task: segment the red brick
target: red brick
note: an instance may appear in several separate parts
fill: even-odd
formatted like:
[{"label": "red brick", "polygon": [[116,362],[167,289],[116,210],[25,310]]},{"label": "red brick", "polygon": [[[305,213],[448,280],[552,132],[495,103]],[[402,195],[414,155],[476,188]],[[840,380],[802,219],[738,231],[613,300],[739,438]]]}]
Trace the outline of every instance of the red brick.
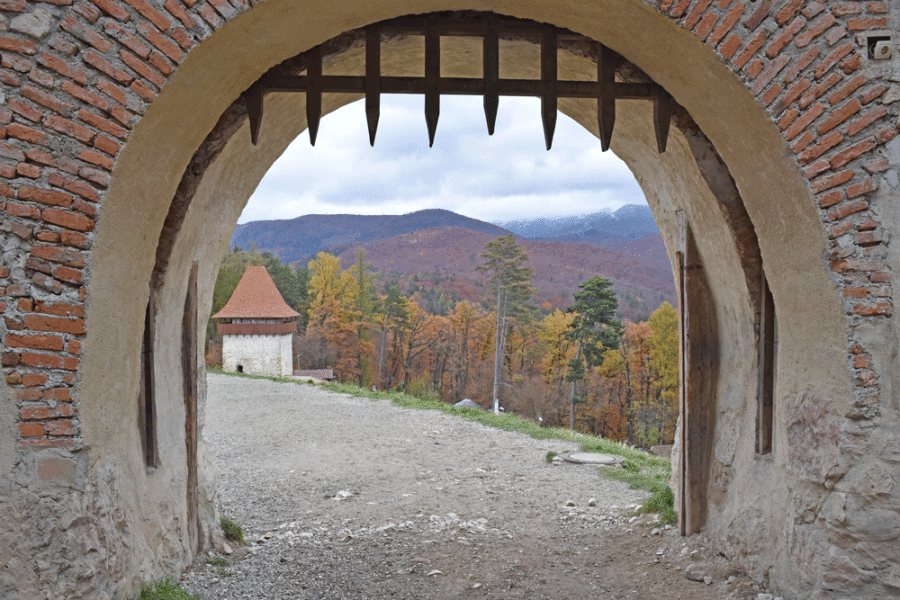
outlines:
[{"label": "red brick", "polygon": [[113,0],[91,0],[100,10],[121,21],[127,21],[130,17],[129,13],[116,2]]},{"label": "red brick", "polygon": [[818,197],[818,203],[821,208],[827,208],[836,204],[844,199],[843,194],[841,190],[833,190],[824,194],[823,194]]},{"label": "red brick", "polygon": [[64,116],[70,116],[75,108],[71,104],[61,101],[55,97],[33,86],[26,85],[21,88],[21,92],[23,96],[51,110]]},{"label": "red brick", "polygon": [[689,29],[693,29],[700,21],[704,13],[713,1],[711,0],[700,0],[696,2],[688,13],[683,25]]},{"label": "red brick", "polygon": [[859,199],[852,202],[850,202],[834,207],[827,211],[827,218],[832,221],[840,220],[850,215],[868,209],[868,202],[863,199]]},{"label": "red brick", "polygon": [[7,101],[7,105],[10,110],[23,117],[31,121],[36,123],[40,121],[43,115],[42,111],[31,105],[15,99],[11,99]]},{"label": "red brick", "polygon": [[133,52],[141,57],[145,58],[150,55],[151,48],[135,37],[131,35],[124,29],[116,23],[112,21],[106,21],[103,25],[105,32],[128,48]]},{"label": "red brick", "polygon": [[737,2],[725,16],[721,21],[709,38],[709,43],[716,47],[722,39],[728,34],[743,14],[745,8],[745,4],[741,2]]},{"label": "red brick", "polygon": [[765,30],[761,30],[751,39],[733,61],[735,66],[739,69],[743,68],[763,45],[765,42],[769,32]]},{"label": "red brick", "polygon": [[40,189],[28,186],[24,186],[18,189],[18,196],[20,200],[35,202],[52,206],[69,207],[73,199],[71,195],[57,191]]},{"label": "red brick", "polygon": [[695,32],[701,40],[705,40],[713,29],[718,19],[717,15],[713,13],[707,13],[694,30]]},{"label": "red brick", "polygon": [[50,115],[44,120],[44,124],[51,129],[75,139],[83,143],[91,143],[95,134],[89,129],[70,120],[54,115]]},{"label": "red brick", "polygon": [[138,30],[144,38],[148,41],[158,50],[167,56],[173,61],[177,63],[183,58],[184,52],[166,36],[146,23],[139,23]]},{"label": "red brick", "polygon": [[16,54],[8,53],[3,53],[0,57],[0,67],[7,69],[11,69],[16,72],[24,74],[30,72],[34,66],[30,60]]},{"label": "red brick", "polygon": [[49,400],[55,400],[61,402],[71,402],[71,392],[70,388],[52,388],[44,390],[44,399]]},{"label": "red brick", "polygon": [[732,34],[722,45],[720,48],[722,54],[726,59],[730,59],[741,45],[741,40],[737,35]]},{"label": "red brick", "polygon": [[88,149],[84,149],[79,153],[78,158],[87,162],[101,167],[108,170],[111,170],[113,165],[113,160],[108,156],[94,150]]},{"label": "red brick", "polygon": [[762,97],[762,100],[765,106],[769,106],[781,93],[783,90],[783,86],[779,83],[774,83],[765,93]]},{"label": "red brick", "polygon": [[58,168],[59,164],[55,158],[48,152],[38,148],[30,148],[26,153],[29,160],[36,163]]},{"label": "red brick", "polygon": [[818,46],[813,46],[800,57],[789,69],[785,71],[784,82],[788,84],[794,81],[819,55],[821,51]]},{"label": "red brick", "polygon": [[885,170],[889,167],[890,163],[887,159],[877,159],[863,165],[864,170],[870,174],[874,174]]},{"label": "red brick", "polygon": [[163,6],[169,13],[180,21],[186,28],[190,29],[196,26],[197,24],[186,10],[175,0],[166,0]]},{"label": "red brick", "polygon": [[163,31],[168,30],[171,24],[165,16],[144,0],[124,0],[148,20],[154,24],[158,28]]},{"label": "red brick", "polygon": [[[101,16],[101,12],[94,6],[85,2],[80,2],[72,9],[78,14],[84,17],[88,22],[93,24]],[[71,5],[74,0],[43,0],[48,1],[54,4],[64,4]]]},{"label": "red brick", "polygon": [[87,237],[80,233],[68,230],[64,230],[61,232],[60,239],[63,244],[84,249],[88,248],[88,242]]},{"label": "red brick", "polygon": [[57,267],[53,272],[53,277],[61,281],[75,285],[82,284],[83,275],[81,271],[79,270],[67,267]]},{"label": "red brick", "polygon": [[72,96],[82,101],[92,105],[103,111],[108,110],[109,102],[100,96],[89,91],[69,81],[65,80],[61,84],[61,89]]},{"label": "red brick", "polygon": [[775,19],[778,24],[782,26],[792,18],[803,4],[804,0],[788,0],[786,4],[775,14]]},{"label": "red brick", "polygon": [[758,95],[790,61],[791,57],[788,55],[782,55],[772,61],[766,69],[754,83],[752,88],[754,93]]},{"label": "red brick", "polygon": [[869,192],[873,190],[873,183],[872,179],[868,179],[864,182],[852,185],[847,188],[847,194],[848,198],[854,198],[861,195]]},{"label": "red brick", "polygon": [[48,223],[75,230],[84,232],[93,231],[95,224],[94,220],[80,214],[58,209],[48,209],[43,210],[43,220]]},{"label": "red brick", "polygon": [[[234,15],[236,11],[226,0],[208,0],[208,3],[212,5],[224,18],[228,19]],[[681,18],[692,0],[676,0],[676,2],[670,13],[674,18]]]},{"label": "red brick", "polygon": [[137,117],[132,113],[117,105],[113,105],[110,109],[110,114],[123,125],[130,127],[137,122]]},{"label": "red brick", "polygon": [[53,354],[41,354],[30,352],[23,352],[20,356],[21,364],[27,366],[43,368],[58,369],[73,371],[77,370],[79,362],[79,358],[69,357],[63,357]]},{"label": "red brick", "polygon": [[844,85],[833,93],[829,98],[829,102],[833,105],[838,104],[847,98],[866,83],[868,78],[861,74],[854,77]]},{"label": "red brick", "polygon": [[832,13],[836,16],[840,17],[845,16],[859,14],[862,9],[861,2],[854,0],[856,1],[835,2],[831,8]]},{"label": "red brick", "polygon": [[4,352],[0,359],[0,363],[4,367],[13,367],[19,365],[21,359],[20,355],[14,352]]},{"label": "red brick", "polygon": [[795,42],[798,47],[804,47],[821,35],[838,22],[831,13],[826,13],[821,17],[806,30],[796,38]]},{"label": "red brick", "polygon": [[854,177],[854,172],[850,170],[845,170],[843,171],[820,177],[811,182],[814,192],[818,193],[848,182]]},{"label": "red brick", "polygon": [[35,244],[32,248],[32,255],[47,261],[59,263],[72,267],[83,267],[85,263],[84,255],[80,252],[54,246],[50,246],[42,244]]},{"label": "red brick", "polygon": [[84,109],[79,112],[78,117],[81,121],[97,128],[109,134],[119,138],[124,139],[127,134],[127,130],[107,119]]},{"label": "red brick", "polygon": [[849,42],[837,47],[830,53],[823,58],[814,70],[815,77],[820,78],[832,68],[841,60],[851,52],[854,50],[853,45]]},{"label": "red brick", "polygon": [[776,57],[791,41],[803,28],[807,22],[805,18],[801,17],[797,17],[789,26],[782,31],[771,43],[766,50],[766,55],[770,58]]},{"label": "red brick", "polygon": [[208,24],[215,29],[224,24],[224,20],[213,10],[209,3],[203,3],[197,11]]},{"label": "red brick", "polygon": [[768,15],[771,8],[775,0],[762,0],[751,15],[745,20],[744,25],[748,30],[753,31],[763,22]]},{"label": "red brick", "polygon": [[135,80],[130,87],[130,89],[140,96],[140,97],[146,101],[150,101],[154,99],[155,95],[154,91],[146,85],[140,80]]},{"label": "red brick", "polygon": [[129,52],[123,50],[120,55],[122,61],[140,75],[158,87],[162,87],[167,80],[164,76],[137,57]]},{"label": "red brick", "polygon": [[889,24],[888,17],[871,17],[869,18],[858,18],[848,19],[846,23],[847,29],[851,31],[861,31],[873,29],[880,29],[887,28]]},{"label": "red brick", "polygon": [[831,168],[828,160],[823,159],[815,162],[810,165],[806,166],[804,170],[806,175],[808,179],[812,179]]},{"label": "red brick", "polygon": [[18,371],[14,371],[7,375],[6,380],[7,385],[18,385],[22,383],[22,376]]},{"label": "red brick", "polygon": [[826,42],[830,47],[846,36],[848,32],[844,26],[840,25],[831,29],[826,33],[825,38]]},{"label": "red brick", "polygon": [[815,146],[804,151],[799,157],[802,164],[806,164],[810,161],[818,158],[839,144],[844,140],[844,136],[838,131],[834,131],[823,138],[819,139]]},{"label": "red brick", "polygon": [[[99,150],[111,156],[116,156],[120,149],[121,145],[110,138],[99,134],[95,139],[94,146]],[[90,198],[96,202],[97,198]]]},{"label": "red brick", "polygon": [[871,137],[863,140],[835,154],[831,159],[831,164],[833,168],[839,168],[872,149],[877,145],[875,138]]},{"label": "red brick", "polygon": [[897,127],[893,126],[889,126],[884,128],[877,130],[875,136],[878,143],[885,143],[897,136],[898,132]]},{"label": "red brick", "polygon": [[170,62],[161,54],[153,52],[148,59],[149,64],[155,68],[165,76],[170,75],[174,70],[174,68]]},{"label": "red brick", "polygon": [[61,448],[73,449],[76,448],[76,440],[71,437],[63,437],[54,439],[34,438],[19,441],[17,447],[24,449],[38,449]]},{"label": "red brick", "polygon": [[127,85],[134,79],[126,72],[116,67],[106,59],[91,51],[82,54],[82,60],[104,74],[117,81]]},{"label": "red brick", "polygon": [[35,165],[26,163],[21,163],[16,166],[15,172],[20,176],[32,179],[37,179],[41,176],[42,170],[41,168]]},{"label": "red brick", "polygon": [[56,420],[48,421],[45,425],[48,434],[56,436],[67,436],[74,435],[75,431],[73,421],[67,419],[63,420]]},{"label": "red brick", "polygon": [[78,199],[73,202],[72,208],[77,211],[90,217],[96,217],[97,213],[97,207],[95,204],[91,203]]},{"label": "red brick", "polygon": [[84,26],[71,16],[67,16],[60,22],[60,27],[74,36],[79,39],[95,48],[105,54],[113,45],[91,28]]},{"label": "red brick", "polygon": [[32,437],[41,437],[45,435],[44,425],[40,423],[19,423],[18,426],[19,436],[23,438]]},{"label": "red brick", "polygon": [[862,61],[861,55],[858,53],[854,53],[845,60],[840,64],[840,68],[845,74],[850,74],[856,71],[861,67]]},{"label": "red brick", "polygon": [[59,243],[60,239],[60,235],[58,233],[49,231],[41,231],[36,234],[36,238],[40,241],[54,244]]},{"label": "red brick", "polygon": [[6,343],[8,347],[36,349],[38,350],[61,351],[64,346],[62,338],[57,336],[37,335],[20,335],[11,333],[7,335]]},{"label": "red brick", "polygon": [[[81,181],[69,179],[59,174],[51,173],[49,177],[49,183],[53,186],[62,188],[74,194],[95,202],[99,201],[99,194],[93,187]],[[102,138],[107,139],[102,136],[97,136],[95,143]]]},{"label": "red brick", "polygon": [[878,86],[874,87],[867,91],[861,96],[861,100],[864,105],[869,103],[879,98],[883,95],[886,90],[885,86]]},{"label": "red brick", "polygon": [[755,79],[762,71],[764,67],[764,64],[762,60],[757,58],[750,63],[746,69],[747,74],[751,80]]},{"label": "red brick", "polygon": [[102,187],[106,187],[108,185],[109,175],[106,171],[91,167],[83,167],[77,172],[81,177]]},{"label": "red brick", "polygon": [[36,208],[15,203],[9,202],[7,204],[7,213],[11,216],[28,218],[33,219],[40,219],[40,210]]},{"label": "red brick", "polygon": [[12,145],[6,143],[0,142],[0,157],[10,159],[17,162],[25,160],[25,153],[20,149]]},{"label": "red brick", "polygon": [[805,108],[817,100],[831,88],[842,80],[844,76],[838,72],[832,73],[800,98],[798,105],[802,108]]},{"label": "red brick", "polygon": [[[57,294],[61,293],[63,288],[62,283],[42,272],[35,272],[32,276],[32,282],[36,285],[52,293]],[[26,266],[33,269],[38,270],[38,267],[28,263],[36,259],[30,259],[26,262]]]},{"label": "red brick", "polygon": [[0,0],[0,10],[8,11],[13,12],[23,12],[27,5],[26,0]]},{"label": "red brick", "polygon": [[70,340],[67,345],[66,350],[69,354],[80,355],[81,351],[81,342],[77,340]]},{"label": "red brick", "polygon": [[854,307],[854,313],[864,316],[890,316],[892,313],[892,304],[888,302],[877,302],[874,306],[870,306],[859,304]]},{"label": "red brick", "polygon": [[[97,88],[118,103],[124,105],[128,103],[128,98],[120,87],[108,81],[99,81],[97,87]],[[102,110],[107,111],[107,108],[102,107],[98,107]],[[110,104],[106,103],[107,107]]]},{"label": "red brick", "polygon": [[801,133],[805,128],[825,112],[826,108],[824,104],[820,103],[819,102],[805,111],[785,132],[785,137],[789,140],[791,140]]},{"label": "red brick", "polygon": [[169,33],[173,40],[175,40],[182,49],[186,51],[192,48],[195,44],[193,40],[185,29],[178,27],[174,27]]},{"label": "red brick", "polygon": [[871,361],[868,357],[864,356],[856,356],[853,364],[854,368],[867,368],[871,367]]},{"label": "red brick", "polygon": [[21,413],[22,420],[42,420],[66,417],[71,417],[73,413],[71,405],[67,404],[63,404],[52,408],[44,406],[22,408]]},{"label": "red brick", "polygon": [[851,136],[858,133],[881,118],[887,115],[887,109],[883,106],[880,105],[864,114],[859,118],[850,123],[847,128],[847,134]]},{"label": "red brick", "polygon": [[818,124],[816,128],[819,134],[824,134],[841,124],[855,114],[860,111],[862,107],[858,100],[854,98],[839,108],[835,109],[829,114],[828,118]]},{"label": "red brick", "polygon": [[78,68],[72,67],[62,60],[52,55],[43,52],[37,59],[39,63],[64,76],[82,85],[86,85],[88,78],[86,72]]},{"label": "red brick", "polygon": [[0,50],[4,50],[21,53],[21,54],[32,55],[36,54],[36,44],[34,41],[27,39],[12,37],[8,35],[0,35]]}]

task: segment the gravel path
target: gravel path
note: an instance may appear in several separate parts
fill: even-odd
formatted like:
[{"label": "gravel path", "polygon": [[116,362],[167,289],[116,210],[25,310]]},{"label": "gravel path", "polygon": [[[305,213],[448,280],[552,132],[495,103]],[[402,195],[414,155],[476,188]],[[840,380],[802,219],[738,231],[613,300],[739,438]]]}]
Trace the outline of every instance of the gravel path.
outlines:
[{"label": "gravel path", "polygon": [[[699,598],[756,598],[756,588],[724,559],[715,560],[695,539],[691,544],[669,531],[652,531],[645,517],[636,521],[626,515],[646,494],[598,475],[595,467],[547,464],[545,454],[577,449],[573,443],[538,439],[486,427],[434,411],[402,409],[390,403],[329,392],[313,386],[285,384],[210,374],[204,436],[220,471],[218,509],[244,527],[246,542],[217,567],[200,558],[183,578],[184,587],[208,600],[521,598],[616,599]],[[709,558],[710,586],[686,580],[683,572],[692,559]]]}]

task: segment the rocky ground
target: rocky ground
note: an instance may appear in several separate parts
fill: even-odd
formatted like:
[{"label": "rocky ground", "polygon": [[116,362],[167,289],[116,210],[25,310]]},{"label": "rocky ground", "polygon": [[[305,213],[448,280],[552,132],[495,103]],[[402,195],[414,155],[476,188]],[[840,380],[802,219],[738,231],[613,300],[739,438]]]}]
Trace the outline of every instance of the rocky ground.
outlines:
[{"label": "rocky ground", "polygon": [[651,517],[630,516],[645,494],[598,475],[596,467],[546,463],[546,453],[576,450],[574,444],[496,430],[433,411],[402,409],[391,404],[329,392],[313,387],[210,374],[204,435],[220,471],[218,506],[222,514],[243,525],[247,544],[233,546],[231,554],[203,556],[183,578],[183,587],[207,600],[398,599],[488,598],[495,599],[578,599],[654,600],[665,598],[707,600],[769,598],[725,557],[711,553],[698,538],[680,538],[675,530],[656,528]]}]

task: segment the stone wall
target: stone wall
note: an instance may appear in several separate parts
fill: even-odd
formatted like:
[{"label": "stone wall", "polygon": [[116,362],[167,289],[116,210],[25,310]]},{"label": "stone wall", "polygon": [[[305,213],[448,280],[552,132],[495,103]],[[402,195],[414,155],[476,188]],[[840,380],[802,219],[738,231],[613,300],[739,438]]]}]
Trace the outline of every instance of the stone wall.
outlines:
[{"label": "stone wall", "polygon": [[[764,580],[793,597],[891,597],[900,587],[896,565],[900,495],[897,491],[900,348],[892,273],[900,261],[900,246],[890,241],[897,228],[900,89],[897,44],[900,4],[883,0],[614,0],[573,2],[397,0],[367,3],[334,0],[326,6],[306,0],[4,0],[0,2],[0,302],[4,407],[0,409],[0,554],[9,566],[0,572],[0,593],[6,597],[100,598],[134,593],[140,581],[183,568],[196,550],[186,543],[184,418],[180,330],[188,269],[200,262],[200,297],[209,302],[216,265],[246,199],[266,169],[305,124],[295,103],[269,98],[260,148],[250,147],[240,94],[271,66],[353,28],[399,15],[449,9],[489,10],[566,27],[601,41],[640,67],[684,107],[724,161],[755,229],[780,322],[775,451],[764,458],[753,455],[753,326],[741,265],[715,195],[685,175],[699,159],[677,133],[668,157],[645,151],[652,134],[628,121],[650,123],[640,109],[624,109],[612,145],[637,173],[672,250],[674,210],[688,212],[710,280],[714,319],[722,346],[710,350],[719,362],[716,382],[707,533],[728,553],[741,558]],[[161,239],[173,247],[155,294],[158,432],[163,453],[158,466],[147,468],[142,460],[137,410],[143,323]],[[201,519],[208,544],[214,532],[213,476],[201,467]],[[868,58],[868,34],[893,36],[894,58],[883,61]],[[572,101],[559,106],[591,130],[596,127],[596,108]],[[536,54],[517,46],[509,63],[526,73]],[[473,59],[459,54],[445,63],[463,65]],[[396,66],[418,55],[397,53]],[[233,116],[226,135],[218,125]]]},{"label": "stone wall", "polygon": [[293,375],[292,348],[292,335],[273,336],[265,335],[224,335],[223,340],[223,367],[226,372],[238,372],[241,366],[241,372],[252,374],[276,377],[285,377]]}]

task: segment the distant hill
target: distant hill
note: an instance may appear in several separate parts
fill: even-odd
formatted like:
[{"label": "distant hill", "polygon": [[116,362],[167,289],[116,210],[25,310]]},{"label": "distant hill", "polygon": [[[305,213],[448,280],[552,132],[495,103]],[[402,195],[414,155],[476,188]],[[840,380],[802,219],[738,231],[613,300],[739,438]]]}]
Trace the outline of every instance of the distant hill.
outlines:
[{"label": "distant hill", "polygon": [[438,313],[454,301],[465,299],[478,304],[485,299],[484,276],[474,270],[487,242],[512,231],[529,254],[539,301],[561,310],[570,305],[578,283],[598,274],[612,279],[619,298],[620,314],[633,320],[645,319],[664,299],[675,305],[675,289],[667,253],[651,217],[652,231],[642,236],[637,234],[651,228],[644,220],[650,209],[633,205],[612,213],[601,213],[566,219],[507,222],[508,229],[444,210],[425,210],[403,215],[373,216],[349,215],[310,215],[288,220],[257,221],[238,226],[231,240],[232,245],[247,249],[252,241],[260,250],[274,252],[283,262],[304,264],[322,250],[340,256],[345,266],[352,265],[357,247],[365,248],[368,260],[383,276],[382,281],[396,281],[406,293],[414,294],[424,307]]},{"label": "distant hill", "polygon": [[584,241],[603,244],[606,239],[617,237],[632,240],[660,233],[648,205],[628,204],[613,212],[599,212],[590,214],[552,219],[541,219],[506,221],[496,223],[501,227],[525,238],[542,240],[563,239],[571,241]]},{"label": "distant hill", "polygon": [[339,254],[350,248],[373,241],[390,238],[431,227],[451,227],[490,234],[492,236],[508,235],[510,232],[495,225],[467,217],[443,209],[429,209],[402,215],[309,215],[287,220],[256,221],[237,226],[231,240],[231,247],[237,246],[246,250],[252,241],[259,249],[276,253],[283,262],[307,261],[321,251]]}]

